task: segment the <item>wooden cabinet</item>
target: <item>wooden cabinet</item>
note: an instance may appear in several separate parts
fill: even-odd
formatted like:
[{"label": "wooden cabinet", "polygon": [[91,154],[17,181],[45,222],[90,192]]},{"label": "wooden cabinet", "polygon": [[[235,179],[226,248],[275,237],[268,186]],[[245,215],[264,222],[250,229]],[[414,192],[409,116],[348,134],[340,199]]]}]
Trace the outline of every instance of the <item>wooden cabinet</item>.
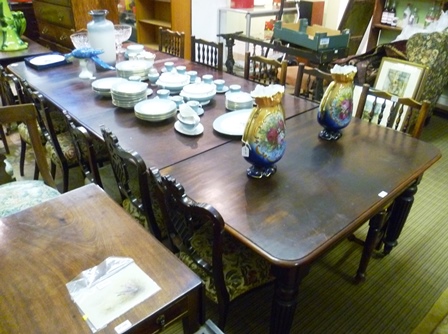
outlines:
[{"label": "wooden cabinet", "polygon": [[146,45],[157,50],[159,39],[159,27],[166,28],[176,31],[184,32],[185,36],[185,58],[190,59],[191,18],[191,2],[186,0],[135,0],[136,10],[137,38],[138,43]]},{"label": "wooden cabinet", "polygon": [[92,17],[87,13],[91,10],[98,9],[107,9],[109,13],[106,18],[114,23],[118,23],[118,10],[115,0],[33,0],[33,7],[39,31],[39,42],[43,45],[53,50],[65,53],[70,51],[74,48],[70,39],[70,35],[76,31],[87,28],[87,23],[91,21]]}]

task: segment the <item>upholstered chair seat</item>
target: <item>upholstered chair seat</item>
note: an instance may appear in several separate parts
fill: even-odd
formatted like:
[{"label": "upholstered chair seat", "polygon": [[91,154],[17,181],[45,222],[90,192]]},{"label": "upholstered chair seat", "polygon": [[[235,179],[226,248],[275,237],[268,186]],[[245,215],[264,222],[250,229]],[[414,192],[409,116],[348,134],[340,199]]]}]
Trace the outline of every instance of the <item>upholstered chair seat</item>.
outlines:
[{"label": "upholstered chair seat", "polygon": [[21,181],[8,183],[0,186],[0,217],[4,217],[36,205],[55,197],[59,196],[60,194],[57,190],[44,184],[44,182],[39,180],[31,180],[27,181]]},{"label": "upholstered chair seat", "polygon": [[[222,256],[224,280],[229,296],[229,301],[233,300],[237,297],[253,289],[263,285],[273,280],[273,277],[270,273],[271,268],[270,263],[259,256],[242,244],[237,242],[229,235],[224,232],[223,239],[223,252]],[[192,247],[199,257],[209,263],[212,263],[213,228],[211,223],[206,223],[197,230],[190,241]],[[204,281],[206,296],[217,304],[218,302],[216,287],[212,275],[208,273],[186,252],[180,251],[177,256]]]}]

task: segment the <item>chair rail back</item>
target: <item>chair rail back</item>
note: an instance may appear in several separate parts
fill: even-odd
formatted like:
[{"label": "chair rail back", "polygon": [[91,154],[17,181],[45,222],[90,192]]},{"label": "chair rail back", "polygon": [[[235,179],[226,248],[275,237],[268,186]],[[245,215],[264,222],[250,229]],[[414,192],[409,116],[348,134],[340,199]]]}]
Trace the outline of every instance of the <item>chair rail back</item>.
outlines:
[{"label": "chair rail back", "polygon": [[161,27],[159,27],[159,51],[181,58],[184,58],[185,50],[185,36],[184,32],[179,32],[168,29],[164,29]]},{"label": "chair rail back", "polygon": [[326,88],[333,80],[331,74],[323,71],[317,68],[312,67],[308,67],[303,63],[299,63],[294,91],[294,96],[303,97],[320,103]]},{"label": "chair rail back", "polygon": [[365,119],[368,121],[391,128],[395,130],[407,133],[415,138],[419,138],[423,129],[426,117],[429,110],[430,102],[426,100],[419,102],[411,98],[401,98],[393,95],[387,92],[371,88],[369,84],[364,84],[361,93],[355,117]]},{"label": "chair rail back", "polygon": [[222,71],[223,69],[223,42],[216,43],[216,42],[209,41],[191,36],[191,60],[194,62],[199,63],[212,68]]},{"label": "chair rail back", "polygon": [[264,85],[277,84],[285,85],[286,81],[287,67],[288,64],[286,60],[280,61],[257,55],[251,56],[250,52],[246,52],[245,56],[244,73],[244,78]]}]

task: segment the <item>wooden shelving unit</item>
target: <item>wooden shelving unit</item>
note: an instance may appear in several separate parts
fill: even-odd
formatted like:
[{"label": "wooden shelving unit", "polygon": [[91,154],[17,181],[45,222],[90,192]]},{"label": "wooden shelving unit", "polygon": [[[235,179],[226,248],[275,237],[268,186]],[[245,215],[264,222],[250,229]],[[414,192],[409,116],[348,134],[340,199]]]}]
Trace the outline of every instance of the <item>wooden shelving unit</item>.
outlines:
[{"label": "wooden shelving unit", "polygon": [[185,56],[188,60],[190,57],[191,19],[191,2],[183,0],[135,0],[136,10],[137,42],[143,44],[154,49],[158,49],[159,35],[159,27],[170,29],[174,31],[184,32],[185,36]]},{"label": "wooden shelving unit", "polygon": [[[400,32],[402,29],[399,27],[393,27],[386,25],[381,24],[381,18],[383,10],[386,0],[375,0],[374,10],[372,20],[372,26],[369,35],[367,47],[367,51],[373,48],[377,45],[381,31],[391,31]],[[413,5],[417,4],[420,8],[419,15],[420,23],[424,22],[425,16],[425,11],[421,10],[423,5],[429,7],[435,3],[441,5],[443,1],[437,0],[419,0],[417,1],[412,1]],[[400,9],[397,15],[402,16],[402,12]],[[403,6],[405,3],[403,1]]]}]

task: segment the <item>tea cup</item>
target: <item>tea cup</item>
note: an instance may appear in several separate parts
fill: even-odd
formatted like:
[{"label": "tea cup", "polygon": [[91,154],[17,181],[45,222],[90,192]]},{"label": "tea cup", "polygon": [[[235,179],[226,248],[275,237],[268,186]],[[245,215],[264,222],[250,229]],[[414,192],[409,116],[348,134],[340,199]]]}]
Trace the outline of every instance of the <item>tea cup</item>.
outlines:
[{"label": "tea cup", "polygon": [[184,98],[182,96],[176,95],[171,97],[171,100],[175,102],[177,106],[178,109],[180,105],[184,103]]},{"label": "tea cup", "polygon": [[198,101],[192,100],[191,100],[187,102],[187,105],[191,107],[198,115],[199,113],[199,109],[201,105]]},{"label": "tea cup", "polygon": [[221,79],[217,79],[213,81],[215,82],[214,83],[216,87],[217,92],[218,91],[222,91],[224,88],[225,80]]},{"label": "tea cup", "polygon": [[202,76],[202,79],[204,83],[208,84],[212,84],[213,82],[213,75],[209,74],[206,74]]},{"label": "tea cup", "polygon": [[174,67],[174,63],[172,62],[165,62],[164,65],[167,72],[171,72],[172,71]]},{"label": "tea cup", "polygon": [[159,99],[168,99],[170,94],[170,91],[166,89],[159,89],[157,92],[157,97],[158,95]]},{"label": "tea cup", "polygon": [[156,83],[159,78],[159,76],[160,76],[158,72],[157,71],[155,72],[151,72],[148,74],[148,78],[151,83],[154,84]]},{"label": "tea cup", "polygon": [[193,70],[186,72],[187,76],[188,74],[190,78],[190,83],[194,83],[196,81],[197,75],[197,71],[194,71]]},{"label": "tea cup", "polygon": [[229,89],[231,93],[240,92],[241,90],[241,86],[237,84],[232,84],[234,85],[230,85],[229,88]]},{"label": "tea cup", "polygon": [[177,66],[176,69],[178,74],[184,75],[186,71],[186,67],[181,65],[182,66]]}]

